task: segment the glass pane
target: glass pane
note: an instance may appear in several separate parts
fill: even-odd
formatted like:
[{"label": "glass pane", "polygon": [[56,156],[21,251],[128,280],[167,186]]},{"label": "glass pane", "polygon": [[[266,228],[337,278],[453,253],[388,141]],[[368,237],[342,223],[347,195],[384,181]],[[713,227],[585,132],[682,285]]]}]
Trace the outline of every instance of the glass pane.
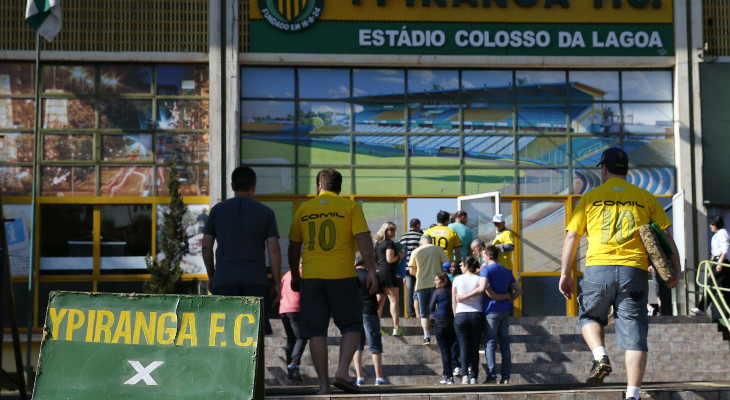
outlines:
[{"label": "glass pane", "polygon": [[355,130],[361,132],[384,133],[401,132],[405,132],[405,107],[401,104],[373,103],[367,103],[363,104],[354,104],[353,108],[354,114]]},{"label": "glass pane", "polygon": [[158,65],[156,68],[157,72],[156,79],[156,91],[157,95],[175,95],[198,96],[209,96],[209,78],[207,65]]},{"label": "glass pane", "polygon": [[520,201],[521,232],[520,241],[522,268],[523,272],[559,272],[561,267],[560,257],[565,235],[565,207],[563,202]]},{"label": "glass pane", "polygon": [[587,103],[585,104],[573,104],[569,105],[571,121],[571,131],[583,133],[616,133],[620,132],[621,113],[621,106],[616,103]]},{"label": "glass pane", "polygon": [[411,165],[458,165],[460,161],[459,159],[460,139],[458,135],[409,135],[408,140],[408,146]]},{"label": "glass pane", "polygon": [[34,146],[34,135],[31,133],[0,133],[0,162],[33,162]]},{"label": "glass pane", "polygon": [[359,165],[405,165],[405,139],[404,135],[354,135],[355,163]]},{"label": "glass pane", "polygon": [[15,196],[30,196],[32,189],[32,177],[33,171],[32,167],[22,167],[0,166],[0,196],[6,196],[10,195]]},{"label": "glass pane", "polygon": [[561,136],[545,137],[526,136],[518,138],[517,142],[518,160],[521,162],[532,162],[540,164],[557,165],[562,165],[567,164],[567,139]]},{"label": "glass pane", "polygon": [[337,165],[351,165],[350,152],[350,134],[344,134],[342,135],[300,135],[298,143],[299,164],[313,164],[326,165],[330,164]]},{"label": "glass pane", "polygon": [[[288,235],[292,221],[294,212],[293,203],[289,201],[262,201],[262,203],[271,208],[275,213],[278,231],[280,236],[279,241],[281,251],[282,263],[282,274],[289,270],[288,255],[288,248],[289,242]],[[270,265],[268,261],[268,252],[265,252],[266,258],[266,265]],[[205,268],[202,272],[205,273]]]},{"label": "glass pane", "polygon": [[476,131],[499,132],[508,132],[512,130],[513,126],[513,106],[505,104],[479,103],[467,104],[463,111],[464,119],[464,125],[463,130],[467,132]]},{"label": "glass pane", "polygon": [[27,204],[3,204],[2,209],[5,220],[5,230],[10,267],[12,276],[28,276],[30,265],[30,236],[31,214],[31,206]]},{"label": "glass pane", "polygon": [[566,97],[566,76],[565,71],[516,71],[516,86],[517,100],[531,101],[563,101]]},{"label": "glass pane", "polygon": [[102,65],[100,68],[101,93],[107,94],[128,93],[151,93],[151,82],[152,68],[148,66],[137,66],[133,65],[117,66],[108,66]]},{"label": "glass pane", "polygon": [[157,129],[208,129],[209,125],[209,116],[208,112],[209,104],[208,100],[157,100]]},{"label": "glass pane", "polygon": [[654,165],[666,165],[668,166],[675,165],[674,158],[674,141],[673,136],[643,136],[641,137],[631,137],[625,138],[623,147],[629,158],[629,164],[630,168],[637,166]]},{"label": "glass pane", "polygon": [[[596,136],[594,137],[575,137],[571,138],[571,164],[595,169],[601,158],[603,151],[611,147],[619,146],[619,136]],[[600,169],[598,173],[600,177]]]},{"label": "glass pane", "polygon": [[130,134],[120,135],[116,135],[101,135],[101,139],[102,161],[152,161],[153,157],[152,146],[152,134]]},{"label": "glass pane", "polygon": [[587,102],[611,100],[615,101],[619,99],[619,74],[615,71],[569,71],[570,99],[571,102]]},{"label": "glass pane", "polygon": [[584,169],[575,169],[573,177],[573,194],[582,194],[602,184],[601,170],[597,168],[588,168]]},{"label": "glass pane", "polygon": [[[206,196],[209,192],[209,169],[207,166],[187,165],[177,165],[178,175],[178,180],[180,184],[179,194],[183,196]],[[157,191],[157,196],[169,196],[168,183],[169,168],[165,167],[157,167],[157,175],[158,173],[157,182],[158,184]],[[259,187],[257,184],[257,193],[259,193]]]},{"label": "glass pane", "polygon": [[[298,194],[306,195],[307,194],[316,195],[317,182],[316,179],[317,175],[322,168],[298,168]],[[337,171],[343,176],[342,186],[340,195],[349,195],[351,191],[352,178],[350,169],[338,168]],[[371,181],[369,185],[373,185]],[[357,182],[360,181],[358,177]]]},{"label": "glass pane", "polygon": [[62,93],[83,94],[93,94],[95,91],[95,71],[93,66],[69,65],[60,65],[56,66],[43,66],[43,85],[44,89],[43,93],[52,94]]},{"label": "glass pane", "polygon": [[566,106],[562,105],[543,105],[537,104],[533,105],[527,104],[518,105],[517,118],[518,128],[520,132],[538,132],[542,133],[557,132],[565,132],[567,127],[568,113]]},{"label": "glass pane", "polygon": [[459,94],[459,78],[457,70],[408,70],[408,87],[409,99],[422,100],[438,100],[446,98],[457,98]]},{"label": "glass pane", "polygon": [[482,134],[480,135],[474,135],[464,136],[464,153],[468,163],[477,163],[476,160],[482,161],[480,164],[493,159],[493,156],[506,147],[511,146],[514,139],[512,136],[501,136],[486,134]]},{"label": "glass pane", "polygon": [[300,98],[340,99],[346,99],[350,97],[350,78],[348,69],[330,69],[308,68],[300,68],[298,72],[299,74],[299,94]]},{"label": "glass pane", "polygon": [[408,123],[410,132],[418,133],[425,132],[441,132],[445,133],[450,132],[454,133],[459,131],[459,105],[446,103],[432,104],[423,104],[415,103],[409,105],[409,118]]},{"label": "glass pane", "polygon": [[[28,300],[29,296],[28,291],[28,282],[13,282],[13,288],[15,300],[15,309],[16,315],[21,317],[16,319],[18,326],[22,329],[28,326],[28,322],[26,316],[33,312],[28,310]],[[10,313],[5,311],[3,314],[3,326],[11,326]],[[27,272],[23,275],[28,276]]]},{"label": "glass pane", "polygon": [[109,281],[111,282],[100,281],[97,286],[98,288],[98,292],[113,293],[144,293],[144,281]]},{"label": "glass pane", "polygon": [[96,192],[96,182],[95,167],[91,166],[46,166],[41,168],[41,195],[48,196],[64,197],[95,196]]},{"label": "glass pane", "polygon": [[316,102],[304,101],[300,103],[300,111],[298,123],[298,130],[301,131],[315,133],[346,132],[350,132],[350,104],[343,102]]},{"label": "glass pane", "polygon": [[396,226],[396,239],[408,230],[408,228],[404,221],[404,203],[401,199],[396,201],[359,201],[366,219],[372,237],[379,230],[383,223],[388,222],[393,222]]},{"label": "glass pane", "polygon": [[460,174],[459,169],[452,169],[436,170],[430,169],[426,170],[410,169],[411,183],[411,194],[420,195],[461,195]]},{"label": "glass pane", "polygon": [[[465,211],[468,217],[467,225],[471,230],[475,239],[478,237],[484,238],[488,233],[487,229],[491,228],[492,237],[494,235],[494,226],[492,222],[494,215],[497,214],[495,198],[494,196],[466,200],[462,200],[460,210]],[[468,243],[469,247],[472,243]]]},{"label": "glass pane", "polygon": [[245,67],[241,69],[242,98],[293,98],[295,89],[294,78],[294,68]]},{"label": "glass pane", "polygon": [[100,128],[133,129],[153,129],[152,100],[105,99],[101,99],[99,104],[100,124]]},{"label": "glass pane", "polygon": [[34,128],[35,124],[35,108],[33,99],[13,99],[5,98],[0,100],[0,128]]},{"label": "glass pane", "polygon": [[464,98],[468,99],[481,100],[493,102],[512,102],[513,98],[512,71],[486,71],[466,70],[462,72],[462,87]]},{"label": "glass pane", "polygon": [[101,270],[106,273],[119,272],[126,270],[142,270],[146,270],[145,256],[151,252],[152,224],[152,206],[148,204],[138,204],[134,205],[101,205]]},{"label": "glass pane", "polygon": [[519,181],[519,194],[526,195],[533,195],[556,194],[564,195],[570,193],[570,177],[566,169],[521,169]]},{"label": "glass pane", "polygon": [[288,134],[286,135],[278,135],[274,136],[266,135],[242,135],[241,142],[241,157],[244,164],[283,164],[285,165],[294,164],[295,160],[295,139],[294,135]]},{"label": "glass pane", "polygon": [[45,134],[43,137],[43,159],[49,161],[93,161],[94,157],[94,136],[91,134]]},{"label": "glass pane", "polygon": [[31,94],[35,93],[35,65],[32,63],[0,63],[0,95],[16,95]]},{"label": "glass pane", "polygon": [[52,271],[70,271],[86,273],[90,274],[93,267],[92,247],[93,243],[93,205],[42,204],[40,208],[40,268],[41,272]]},{"label": "glass pane", "polygon": [[624,71],[622,74],[622,95],[623,100],[673,100],[672,91],[672,71]]},{"label": "glass pane", "polygon": [[95,127],[95,103],[93,99],[78,99],[72,98],[70,99],[43,99],[43,127],[47,129],[87,129]]},{"label": "glass pane", "polygon": [[[294,176],[295,178],[294,168],[287,166],[274,166],[268,167],[254,166],[253,168],[257,176],[257,182],[256,193],[261,195],[266,194],[294,194]],[[299,178],[301,183],[303,173],[308,173],[308,171],[304,172],[300,169],[300,174]],[[312,192],[316,193],[316,184]]]},{"label": "glass pane", "polygon": [[510,169],[465,169],[465,193],[469,195],[498,191],[502,194],[515,194],[514,175],[514,170]]},{"label": "glass pane", "polygon": [[[184,274],[206,274],[206,270],[202,258],[202,247],[203,229],[208,217],[208,205],[200,204],[188,204],[186,212],[182,218],[184,230],[186,236],[188,240],[188,252],[183,257],[180,266]],[[158,259],[164,256],[161,249],[161,244],[162,232],[165,222],[163,214],[169,210],[169,205],[157,205],[156,210],[157,214],[156,221],[156,249]]]},{"label": "glass pane", "polygon": [[242,130],[247,131],[294,131],[294,117],[295,113],[294,108],[294,102],[286,101],[241,101]]},{"label": "glass pane", "polygon": [[162,132],[155,135],[156,145],[156,154],[158,163],[166,163],[174,160],[179,163],[209,163],[209,133],[205,132],[174,133],[168,132]]},{"label": "glass pane", "polygon": [[528,276],[521,277],[521,284],[523,292],[523,316],[562,316],[566,315],[566,303],[565,299],[556,288],[559,286],[559,277],[555,276],[542,277]]},{"label": "glass pane", "polygon": [[630,168],[627,177],[628,182],[645,189],[655,195],[670,194],[670,195],[676,193],[675,182],[676,178],[674,168]]},{"label": "glass pane", "polygon": [[647,104],[623,103],[623,110],[624,132],[637,134],[648,133],[666,133],[670,134],[674,131],[673,120],[673,112],[671,103],[657,104]]},{"label": "glass pane", "polygon": [[101,167],[100,179],[101,191],[101,196],[106,196],[117,197],[121,196],[144,197],[151,195],[153,183],[153,167],[126,166],[124,167]]},{"label": "glass pane", "polygon": [[403,69],[382,69],[378,70],[362,69],[355,69],[353,72],[353,87],[354,97],[384,100],[400,100],[404,99],[405,89],[405,74]]}]

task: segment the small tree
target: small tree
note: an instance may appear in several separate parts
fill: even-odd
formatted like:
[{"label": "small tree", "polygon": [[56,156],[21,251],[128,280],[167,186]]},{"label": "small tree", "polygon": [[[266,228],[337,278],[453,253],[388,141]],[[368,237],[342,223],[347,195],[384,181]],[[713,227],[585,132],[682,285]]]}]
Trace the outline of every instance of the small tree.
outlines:
[{"label": "small tree", "polygon": [[189,250],[189,244],[183,228],[183,217],[187,211],[179,191],[180,185],[176,162],[169,166],[167,186],[170,198],[169,209],[163,213],[163,225],[161,236],[160,245],[164,258],[159,259],[155,256],[147,255],[146,260],[147,267],[151,275],[149,280],[145,282],[143,288],[145,293],[160,294],[175,294],[188,293],[189,289],[182,280],[182,272],[180,264],[184,256]]}]

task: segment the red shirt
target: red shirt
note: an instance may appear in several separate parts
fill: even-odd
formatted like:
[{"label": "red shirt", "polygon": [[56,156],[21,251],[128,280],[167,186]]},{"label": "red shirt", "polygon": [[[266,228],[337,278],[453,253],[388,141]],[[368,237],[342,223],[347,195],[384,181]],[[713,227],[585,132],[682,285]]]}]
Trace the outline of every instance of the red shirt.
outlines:
[{"label": "red shirt", "polygon": [[300,312],[300,292],[294,292],[291,288],[291,273],[289,270],[281,279],[281,296],[279,310],[279,314],[287,313]]}]

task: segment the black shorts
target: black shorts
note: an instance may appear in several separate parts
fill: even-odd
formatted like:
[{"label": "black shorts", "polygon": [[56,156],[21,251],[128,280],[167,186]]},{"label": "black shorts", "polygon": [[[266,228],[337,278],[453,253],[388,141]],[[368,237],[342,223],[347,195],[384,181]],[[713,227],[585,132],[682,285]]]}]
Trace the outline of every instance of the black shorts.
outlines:
[{"label": "black shorts", "polygon": [[379,282],[379,288],[383,288],[398,287],[398,279],[395,273],[395,268],[385,268],[377,271],[378,278]]},{"label": "black shorts", "polygon": [[330,315],[333,319],[335,324],[342,333],[353,332],[361,332],[363,325],[362,313],[363,307],[358,277],[339,279],[301,279],[300,312],[301,329],[300,334],[302,338],[321,337],[327,337]]}]

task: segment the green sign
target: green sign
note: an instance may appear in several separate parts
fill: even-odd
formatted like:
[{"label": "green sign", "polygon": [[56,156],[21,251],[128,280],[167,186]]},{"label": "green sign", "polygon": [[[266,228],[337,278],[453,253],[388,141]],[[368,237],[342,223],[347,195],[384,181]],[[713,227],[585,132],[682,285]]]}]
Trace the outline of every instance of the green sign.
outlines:
[{"label": "green sign", "polygon": [[256,53],[365,54],[410,55],[506,55],[529,56],[674,56],[673,27],[672,23],[642,24],[627,23],[599,24],[562,23],[558,24],[534,23],[488,23],[320,21],[305,32],[293,33],[274,29],[267,21],[254,20],[250,22],[251,34],[250,51]]},{"label": "green sign", "polygon": [[52,292],[50,296],[33,398],[37,399],[208,399],[246,399],[263,398],[263,329],[260,319],[263,314],[262,299],[253,297],[194,296]]}]

